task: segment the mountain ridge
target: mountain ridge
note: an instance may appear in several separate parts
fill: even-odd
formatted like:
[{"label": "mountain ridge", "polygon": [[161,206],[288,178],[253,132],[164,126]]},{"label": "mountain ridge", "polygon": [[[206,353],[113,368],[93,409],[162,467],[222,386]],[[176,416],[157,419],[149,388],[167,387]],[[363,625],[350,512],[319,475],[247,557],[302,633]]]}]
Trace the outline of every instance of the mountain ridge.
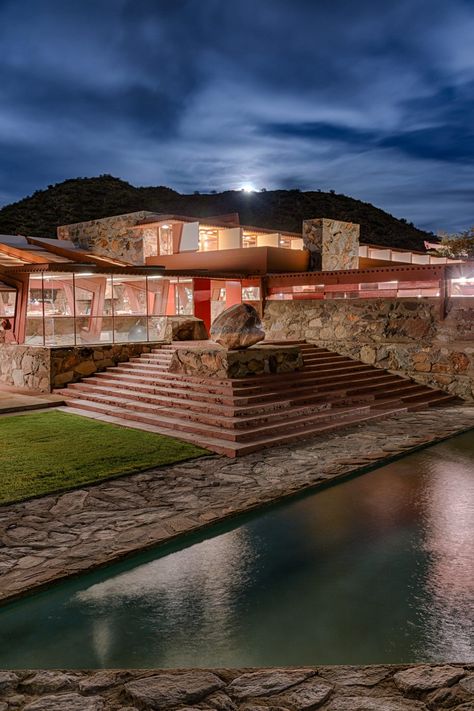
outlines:
[{"label": "mountain ridge", "polygon": [[72,178],[50,186],[0,209],[0,234],[22,234],[43,237],[56,237],[56,226],[143,210],[200,217],[237,212],[243,224],[285,231],[301,232],[302,219],[321,217],[359,223],[361,227],[361,243],[409,249],[424,250],[424,240],[434,240],[434,234],[417,228],[413,224],[395,217],[371,204],[334,192],[287,190],[263,190],[258,192],[230,191],[207,193],[182,194],[164,186],[136,187],[127,182],[109,175],[87,178]]}]

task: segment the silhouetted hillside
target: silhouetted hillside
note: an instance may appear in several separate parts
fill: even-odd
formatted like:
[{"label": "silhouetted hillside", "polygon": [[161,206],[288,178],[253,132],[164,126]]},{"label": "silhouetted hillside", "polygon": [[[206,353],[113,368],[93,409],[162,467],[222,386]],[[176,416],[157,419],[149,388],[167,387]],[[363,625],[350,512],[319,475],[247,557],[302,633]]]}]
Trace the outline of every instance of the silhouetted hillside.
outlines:
[{"label": "silhouetted hillside", "polygon": [[361,224],[361,242],[423,250],[423,241],[428,238],[433,239],[433,235],[417,228],[402,219],[398,219],[370,204],[343,195],[318,191],[281,190],[246,193],[242,191],[227,191],[222,193],[183,195],[165,187],[135,187],[126,182],[108,175],[93,178],[81,178],[68,180],[49,187],[0,210],[0,234],[21,234],[49,237],[56,237],[56,226],[141,210],[172,213],[202,217],[225,213],[239,212],[242,224],[300,232],[303,218],[326,217]]}]

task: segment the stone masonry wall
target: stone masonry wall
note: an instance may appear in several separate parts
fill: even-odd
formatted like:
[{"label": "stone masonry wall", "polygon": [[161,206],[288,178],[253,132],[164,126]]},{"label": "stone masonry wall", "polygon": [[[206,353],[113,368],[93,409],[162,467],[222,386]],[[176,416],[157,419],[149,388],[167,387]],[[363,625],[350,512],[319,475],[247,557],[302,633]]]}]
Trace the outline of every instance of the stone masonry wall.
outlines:
[{"label": "stone masonry wall", "polygon": [[21,709],[25,711],[127,711],[148,710],[173,711],[183,709],[229,711],[314,711],[441,711],[448,708],[454,711],[471,711],[474,707],[474,673],[473,664],[437,664],[350,666],[346,665],[290,668],[205,669],[93,670],[32,670],[0,671],[0,710]]},{"label": "stone masonry wall", "polygon": [[303,239],[304,247],[310,251],[310,269],[328,271],[343,269],[357,269],[359,261],[359,243],[360,225],[341,221],[322,218],[303,220]]},{"label": "stone masonry wall", "polygon": [[267,301],[265,309],[264,324],[267,339],[302,339],[378,367],[387,369],[409,377],[420,383],[439,388],[469,400],[474,399],[474,303],[470,300],[455,299],[449,305],[446,319],[441,317],[438,299],[396,300],[375,299],[369,300],[342,300]]},{"label": "stone masonry wall", "polygon": [[0,383],[20,388],[26,388],[43,392],[50,392],[50,349],[46,347],[35,347],[12,344],[0,344]]},{"label": "stone masonry wall", "polygon": [[62,387],[68,384],[122,362],[128,361],[130,357],[149,352],[155,344],[151,343],[128,343],[111,345],[98,345],[87,347],[45,347],[14,345],[0,345],[0,383],[22,388],[26,388],[42,392],[49,392],[55,388]]},{"label": "stone masonry wall", "polygon": [[141,220],[152,214],[146,210],[137,212],[57,227],[58,240],[70,240],[78,247],[90,250],[95,254],[125,261],[135,265],[144,264],[144,251],[143,238],[140,231],[131,229]]},{"label": "stone masonry wall", "polygon": [[63,387],[69,383],[78,381],[85,377],[104,370],[121,362],[128,361],[131,357],[150,352],[152,347],[157,344],[149,343],[127,343],[123,344],[99,345],[86,347],[51,348],[51,388]]}]

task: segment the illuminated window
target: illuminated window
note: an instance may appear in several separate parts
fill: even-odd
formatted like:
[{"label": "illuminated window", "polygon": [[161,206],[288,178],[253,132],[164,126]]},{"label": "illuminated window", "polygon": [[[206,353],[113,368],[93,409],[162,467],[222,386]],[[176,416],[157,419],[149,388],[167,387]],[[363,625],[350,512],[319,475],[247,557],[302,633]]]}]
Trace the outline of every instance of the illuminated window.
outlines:
[{"label": "illuminated window", "polygon": [[218,232],[216,229],[200,228],[199,233],[199,251],[214,251],[218,249]]},{"label": "illuminated window", "polygon": [[166,224],[159,226],[159,251],[160,255],[173,255],[173,236],[172,229],[171,225]]}]

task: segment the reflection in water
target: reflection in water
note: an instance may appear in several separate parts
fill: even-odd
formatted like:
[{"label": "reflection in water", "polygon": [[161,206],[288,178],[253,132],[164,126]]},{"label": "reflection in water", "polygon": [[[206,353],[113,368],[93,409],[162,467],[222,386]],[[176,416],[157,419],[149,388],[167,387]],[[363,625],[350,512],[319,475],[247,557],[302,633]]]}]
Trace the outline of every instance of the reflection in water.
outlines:
[{"label": "reflection in water", "polygon": [[474,560],[474,488],[472,435],[467,434],[306,498],[267,512],[227,531],[154,559],[152,553],[60,585],[0,610],[0,667],[112,667],[247,666],[459,660],[474,660]]},{"label": "reflection in water", "polygon": [[467,623],[463,613],[474,610],[474,485],[473,468],[466,468],[462,446],[449,464],[449,488],[445,481],[445,463],[433,461],[428,481],[423,489],[422,512],[424,519],[424,547],[428,555],[429,564],[423,594],[419,596],[419,604],[425,633],[421,648],[428,659],[464,659],[472,655],[473,629]]},{"label": "reflection in water", "polygon": [[[104,644],[110,642],[110,631],[122,628],[121,618],[126,607],[128,621],[137,620],[141,627],[159,630],[164,609],[168,618],[181,621],[179,627],[167,642],[163,666],[174,666],[192,664],[194,659],[187,657],[186,640],[189,635],[199,637],[203,645],[213,637],[215,630],[219,630],[219,638],[234,634],[236,600],[244,591],[254,560],[245,529],[238,529],[230,535],[208,540],[169,556],[140,566],[118,576],[91,586],[76,594],[71,603],[74,608],[77,602],[87,610],[93,611],[94,627],[93,647],[97,657],[103,666]],[[156,639],[151,638],[148,643],[153,647],[160,646],[161,638],[159,634]],[[122,644],[123,640],[119,638],[115,643]]]}]

